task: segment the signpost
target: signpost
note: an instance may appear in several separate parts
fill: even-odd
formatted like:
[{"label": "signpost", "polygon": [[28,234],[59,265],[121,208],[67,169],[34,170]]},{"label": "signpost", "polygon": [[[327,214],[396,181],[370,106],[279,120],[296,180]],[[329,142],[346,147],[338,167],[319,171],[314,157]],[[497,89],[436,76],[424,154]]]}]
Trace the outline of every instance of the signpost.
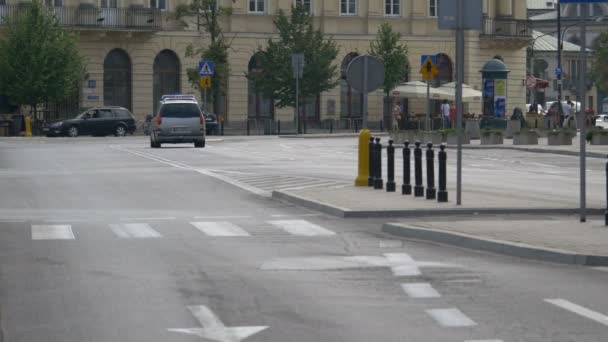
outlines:
[{"label": "signpost", "polygon": [[427,104],[426,109],[426,121],[425,128],[428,132],[431,130],[430,119],[430,113],[431,109],[430,100],[430,81],[435,79],[435,77],[438,71],[435,65],[436,63],[436,58],[434,63],[432,58],[428,55],[423,55],[422,58],[426,57],[423,62],[421,67],[419,71],[422,75],[422,79],[427,82],[427,95],[426,100]]},{"label": "signpost", "polygon": [[204,108],[207,112],[207,89],[211,88],[212,83],[211,79],[214,73],[214,62],[201,60],[199,63],[199,88],[204,90]]},{"label": "signpost", "polygon": [[303,71],[305,62],[303,53],[295,53],[291,55],[293,76],[296,81],[296,85],[295,114],[294,122],[296,126],[296,131],[298,134],[302,133],[301,130],[300,114],[299,105],[299,81],[303,76]]}]

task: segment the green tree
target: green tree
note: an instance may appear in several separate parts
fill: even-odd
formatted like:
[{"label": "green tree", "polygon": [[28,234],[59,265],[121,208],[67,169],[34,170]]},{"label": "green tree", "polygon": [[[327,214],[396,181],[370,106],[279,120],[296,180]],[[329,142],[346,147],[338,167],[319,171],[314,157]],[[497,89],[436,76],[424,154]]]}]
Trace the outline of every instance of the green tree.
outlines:
[{"label": "green tree", "polygon": [[370,43],[370,55],[377,57],[384,63],[385,73],[383,89],[386,96],[389,96],[390,91],[407,78],[410,69],[408,59],[408,49],[406,45],[400,43],[401,34],[393,31],[392,26],[388,23],[383,23],[380,27],[375,40]]},{"label": "green tree", "polygon": [[72,33],[61,28],[55,17],[44,9],[41,3],[33,0],[27,7],[20,9],[19,15],[7,18],[8,24],[5,33],[0,41],[0,92],[8,96],[19,105],[30,105],[35,112],[38,104],[49,101],[59,102],[73,95],[77,91],[79,82],[84,78],[84,60],[80,55],[77,48],[77,37]]},{"label": "green tree", "polygon": [[[193,45],[189,45],[186,52],[187,57],[199,56],[201,59],[215,62],[215,72],[212,78],[211,94],[213,105],[213,112],[220,114],[220,100],[222,96],[226,94],[229,71],[228,51],[230,48],[230,42],[225,36],[221,24],[222,18],[232,14],[231,9],[219,6],[217,0],[195,0],[188,4],[184,4],[178,5],[174,14],[174,18],[182,21],[186,17],[196,16],[199,29],[202,27],[209,36],[209,45],[202,47],[195,48]],[[199,76],[197,67],[187,69],[188,78],[194,87],[198,88],[198,84]],[[204,89],[200,89],[201,93]]]},{"label": "green tree", "polygon": [[248,73],[247,77],[254,82],[254,87],[261,92],[274,100],[277,107],[295,106],[295,81],[293,77],[291,62],[291,54],[296,53],[303,53],[305,61],[302,80],[300,82],[300,99],[310,99],[337,86],[338,67],[332,63],[337,58],[338,50],[337,44],[330,38],[324,39],[323,34],[318,30],[313,30],[312,18],[302,6],[292,7],[290,18],[281,10],[273,22],[280,36],[278,40],[268,39],[266,48],[259,47],[258,51],[260,72]]},{"label": "green tree", "polygon": [[595,47],[595,56],[593,66],[593,72],[592,72],[594,80],[598,88],[604,92],[608,92],[608,31],[602,33],[596,41]]}]

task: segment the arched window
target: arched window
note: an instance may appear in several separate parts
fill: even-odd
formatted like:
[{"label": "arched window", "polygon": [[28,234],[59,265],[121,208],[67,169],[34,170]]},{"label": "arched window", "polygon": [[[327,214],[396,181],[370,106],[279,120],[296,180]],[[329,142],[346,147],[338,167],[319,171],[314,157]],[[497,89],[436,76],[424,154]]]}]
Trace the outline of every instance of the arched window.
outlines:
[{"label": "arched window", "polygon": [[131,62],[128,55],[124,50],[118,49],[114,49],[108,53],[104,61],[104,105],[108,106],[111,105],[120,106],[132,110],[132,105],[131,92],[132,74]]},{"label": "arched window", "polygon": [[350,87],[346,79],[346,74],[348,65],[354,58],[358,56],[358,53],[353,52],[346,55],[342,62],[341,67],[340,90],[341,118],[362,118],[362,93]]},{"label": "arched window", "polygon": [[162,95],[180,93],[180,62],[176,53],[170,50],[162,50],[155,58],[153,68],[153,101],[154,114],[157,111],[160,99]]},{"label": "arched window", "polygon": [[[255,89],[254,81],[250,79],[248,81],[248,118],[265,119],[273,119],[274,115],[274,104],[271,98],[266,97],[259,91]],[[249,73],[255,73],[262,72],[259,55],[261,51],[252,56],[248,65],[248,69]]]}]

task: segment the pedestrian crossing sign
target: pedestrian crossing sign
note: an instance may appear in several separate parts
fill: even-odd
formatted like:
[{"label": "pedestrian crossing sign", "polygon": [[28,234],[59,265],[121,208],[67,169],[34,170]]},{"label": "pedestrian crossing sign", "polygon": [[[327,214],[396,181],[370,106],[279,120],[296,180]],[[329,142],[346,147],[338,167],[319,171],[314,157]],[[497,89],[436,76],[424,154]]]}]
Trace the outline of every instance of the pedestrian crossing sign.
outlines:
[{"label": "pedestrian crossing sign", "polygon": [[213,76],[214,72],[214,63],[210,61],[199,61],[199,76]]}]

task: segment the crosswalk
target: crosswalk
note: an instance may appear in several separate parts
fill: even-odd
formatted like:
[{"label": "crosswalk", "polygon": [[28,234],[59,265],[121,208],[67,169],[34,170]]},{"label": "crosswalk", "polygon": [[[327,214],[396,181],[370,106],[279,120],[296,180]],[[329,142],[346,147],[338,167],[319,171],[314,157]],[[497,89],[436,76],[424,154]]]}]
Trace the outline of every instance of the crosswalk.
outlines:
[{"label": "crosswalk", "polygon": [[[183,222],[179,225],[189,226],[192,231],[201,233],[205,236],[212,237],[249,237],[262,234],[269,229],[274,233],[279,233],[283,232],[289,235],[304,237],[329,236],[337,235],[335,232],[312,222],[306,220],[296,219],[291,220],[273,220],[265,221],[263,225],[266,230],[260,231],[259,225],[254,225],[257,227],[255,233],[250,232],[243,225],[228,221],[199,221]],[[154,227],[160,223],[130,222],[124,222],[120,223],[108,223],[107,227],[117,239],[156,239],[165,237],[160,233],[160,227]],[[74,240],[78,238],[78,231],[79,225],[75,223],[73,224],[45,224],[47,225],[35,224],[31,224],[31,236],[32,240]],[[171,225],[173,231],[176,225]]]}]

